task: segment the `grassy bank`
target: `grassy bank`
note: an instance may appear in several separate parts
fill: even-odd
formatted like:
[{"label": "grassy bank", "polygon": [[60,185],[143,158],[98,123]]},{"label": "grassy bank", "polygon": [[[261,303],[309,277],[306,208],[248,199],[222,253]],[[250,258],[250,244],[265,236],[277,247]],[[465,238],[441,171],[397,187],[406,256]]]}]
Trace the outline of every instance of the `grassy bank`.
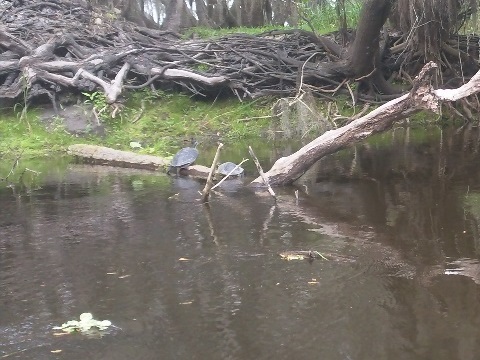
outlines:
[{"label": "grassy bank", "polygon": [[84,100],[92,104],[100,114],[100,120],[105,129],[104,135],[92,135],[80,136],[67,133],[61,119],[55,119],[48,127],[39,120],[41,110],[37,109],[28,110],[23,118],[13,109],[3,109],[0,116],[0,155],[11,157],[21,153],[23,158],[27,158],[64,153],[69,145],[75,143],[87,143],[129,150],[131,142],[139,142],[142,146],[139,152],[167,156],[178,149],[184,139],[197,138],[201,141],[214,140],[230,141],[261,136],[269,126],[273,99],[264,99],[253,101],[240,102],[235,98],[206,101],[193,99],[183,94],[144,91],[132,94],[120,112],[112,119],[112,109],[105,106],[101,93]]},{"label": "grassy bank", "polygon": [[[72,134],[66,130],[63,120],[55,117],[47,123],[40,121],[42,112],[40,108],[30,109],[21,117],[21,109],[0,109],[0,159],[13,159],[20,155],[23,160],[31,158],[65,154],[69,144],[84,143],[105,146],[121,150],[132,150],[132,143],[140,144],[142,148],[135,148],[136,152],[166,157],[176,152],[193,138],[206,145],[221,141],[227,144],[258,138],[283,138],[300,139],[304,142],[329,129],[345,125],[349,117],[359,113],[363,106],[351,107],[350,99],[346,98],[330,103],[311,97],[304,97],[301,102],[288,99],[263,98],[241,102],[235,97],[219,99],[203,100],[194,99],[184,94],[160,92],[142,91],[131,94],[121,109],[112,117],[113,109],[105,103],[104,94],[98,93],[83,96],[83,101],[96,112],[104,130],[100,135],[91,133],[86,135]],[[435,118],[430,114],[422,112],[410,117],[411,123],[442,123],[441,119]]]}]

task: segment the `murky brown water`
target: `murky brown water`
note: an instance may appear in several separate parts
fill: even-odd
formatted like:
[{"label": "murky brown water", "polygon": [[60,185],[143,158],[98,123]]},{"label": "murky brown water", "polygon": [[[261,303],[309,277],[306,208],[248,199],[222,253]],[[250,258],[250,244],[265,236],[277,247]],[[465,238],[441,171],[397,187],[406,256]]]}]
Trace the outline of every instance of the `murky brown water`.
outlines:
[{"label": "murky brown water", "polygon": [[[265,193],[256,193],[233,180],[212,197],[209,208],[197,203],[202,185],[196,181],[99,167],[71,166],[65,171],[52,170],[35,186],[8,188],[0,182],[0,358],[14,359],[344,359],[477,359],[480,352],[480,227],[480,145],[478,129],[413,131],[399,129],[365,144],[322,161],[298,186],[300,199],[296,201],[293,188],[278,189],[279,199],[277,205]],[[117,326],[100,339],[75,334],[55,337],[52,327],[78,317],[82,312],[92,312],[96,319],[109,319]],[[284,250],[317,250],[331,260],[283,261],[278,254]],[[264,163],[282,154],[263,150]]]}]

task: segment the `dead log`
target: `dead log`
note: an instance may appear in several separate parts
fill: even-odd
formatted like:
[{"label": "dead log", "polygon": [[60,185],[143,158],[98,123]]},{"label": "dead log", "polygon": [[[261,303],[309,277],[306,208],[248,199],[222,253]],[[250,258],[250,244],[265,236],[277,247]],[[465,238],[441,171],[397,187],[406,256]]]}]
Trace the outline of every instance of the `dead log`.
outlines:
[{"label": "dead log", "polygon": [[[277,160],[269,171],[264,174],[271,185],[286,185],[291,184],[306,172],[315,162],[328,155],[355,144],[374,134],[386,131],[396,122],[422,110],[428,110],[439,114],[442,101],[455,101],[467,97],[480,91],[480,71],[466,84],[456,89],[440,89],[434,90],[430,83],[430,78],[433,72],[439,67],[431,61],[421,71],[415,79],[413,88],[409,93],[390,101],[364,116],[353,121],[347,125],[340,128],[328,131],[288,157],[283,157]],[[259,175],[251,184],[260,184],[264,181]]]},{"label": "dead log", "polygon": [[76,144],[68,147],[68,154],[81,158],[85,162],[94,164],[135,168],[139,169],[156,170],[164,168],[169,164],[166,160],[160,157],[138,154],[126,151],[122,151],[100,146],[81,144]]},{"label": "dead log", "polygon": [[[166,169],[169,165],[170,161],[161,157],[139,154],[127,151],[116,150],[111,148],[93,145],[83,144],[76,144],[68,147],[68,154],[76,157],[85,163],[129,168],[152,170],[154,171]],[[208,167],[201,165],[192,165],[185,169],[179,171],[184,175],[192,176],[197,178],[206,179],[210,170]]]}]

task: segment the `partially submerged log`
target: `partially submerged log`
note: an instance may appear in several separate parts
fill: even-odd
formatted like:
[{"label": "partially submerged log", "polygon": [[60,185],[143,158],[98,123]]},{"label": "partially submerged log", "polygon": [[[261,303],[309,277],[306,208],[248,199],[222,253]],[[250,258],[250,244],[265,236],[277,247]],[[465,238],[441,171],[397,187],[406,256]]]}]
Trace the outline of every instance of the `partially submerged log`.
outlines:
[{"label": "partially submerged log", "polygon": [[100,146],[84,144],[76,144],[68,147],[68,154],[81,158],[84,162],[101,165],[117,166],[122,167],[152,170],[157,170],[161,168],[165,168],[168,164],[166,160],[160,157],[138,154],[126,151],[122,151]]},{"label": "partially submerged log", "polygon": [[[386,131],[392,127],[394,123],[422,110],[429,110],[438,114],[441,108],[441,103],[445,101],[455,101],[474,94],[480,91],[480,71],[472,77],[468,83],[456,89],[440,89],[434,90],[430,83],[431,74],[438,68],[435,63],[429,62],[421,71],[415,79],[413,88],[409,93],[390,101],[364,116],[353,121],[347,125],[340,128],[328,131],[288,157],[283,157],[277,160],[269,171],[264,174],[272,186],[286,185],[291,184],[300,177],[316,162],[326,156],[353,145],[374,134]],[[251,184],[261,184],[265,181],[259,176]]]},{"label": "partially submerged log", "polygon": [[[93,145],[81,144],[70,145],[68,149],[68,153],[79,158],[84,162],[92,164],[114,166],[130,168],[153,170],[164,170],[169,166],[170,161],[161,157],[133,153],[133,152],[117,150],[111,148]],[[180,174],[201,178],[207,178],[210,168],[200,165],[192,165],[185,169],[181,169]]]}]

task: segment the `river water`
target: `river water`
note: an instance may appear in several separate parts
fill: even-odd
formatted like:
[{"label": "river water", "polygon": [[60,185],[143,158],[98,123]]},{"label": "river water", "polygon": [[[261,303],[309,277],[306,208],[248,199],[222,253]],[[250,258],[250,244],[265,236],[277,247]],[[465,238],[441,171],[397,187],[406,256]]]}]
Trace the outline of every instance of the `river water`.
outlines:
[{"label": "river water", "polygon": [[[477,359],[480,352],[480,134],[478,128],[413,130],[400,128],[318,162],[295,187],[277,189],[277,203],[265,192],[243,186],[254,174],[253,164],[247,164],[247,178],[229,181],[212,196],[208,207],[198,202],[203,183],[187,178],[173,178],[147,172],[51,162],[34,184],[0,184],[0,359],[229,359]],[[52,328],[75,318],[88,311],[98,320],[109,319],[115,326],[101,334],[61,334]],[[267,143],[255,145],[265,167],[296,148]],[[321,252],[328,260],[283,260],[279,252],[309,250]],[[239,160],[248,153],[241,146],[224,154],[225,160]],[[205,163],[212,151],[203,151]]]}]

